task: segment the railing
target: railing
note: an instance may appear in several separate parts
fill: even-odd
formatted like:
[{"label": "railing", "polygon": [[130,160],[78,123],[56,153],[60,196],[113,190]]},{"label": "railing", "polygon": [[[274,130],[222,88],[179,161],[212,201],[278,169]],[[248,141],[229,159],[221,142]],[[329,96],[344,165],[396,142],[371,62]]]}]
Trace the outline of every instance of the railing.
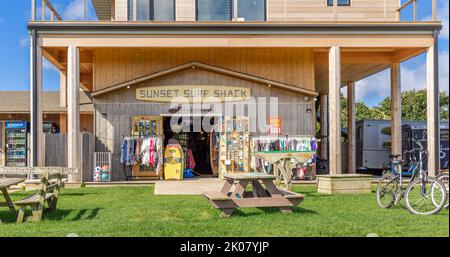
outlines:
[{"label": "railing", "polygon": [[401,5],[397,10],[397,16],[399,21],[411,21],[415,22],[419,20],[424,21],[428,20],[435,21],[437,20],[437,0],[400,0]]},{"label": "railing", "polygon": [[70,21],[80,20],[85,21],[94,21],[98,20],[95,11],[94,7],[91,0],[78,0],[74,1],[68,0],[53,1],[47,0],[31,0],[31,21],[63,21],[61,20]]}]

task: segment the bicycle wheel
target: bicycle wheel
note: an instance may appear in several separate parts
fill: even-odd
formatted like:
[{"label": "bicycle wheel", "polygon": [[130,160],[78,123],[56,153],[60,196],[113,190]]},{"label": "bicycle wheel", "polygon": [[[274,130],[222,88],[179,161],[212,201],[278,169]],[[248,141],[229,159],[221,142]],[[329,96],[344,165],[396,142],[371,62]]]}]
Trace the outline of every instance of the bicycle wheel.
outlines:
[{"label": "bicycle wheel", "polygon": [[378,184],[377,189],[377,205],[381,208],[389,208],[394,204],[396,197],[396,193],[398,189],[398,181],[395,176],[391,173],[385,173],[381,178]]},{"label": "bicycle wheel", "polygon": [[[428,178],[428,181],[423,181],[419,179],[414,180],[407,188],[405,192],[405,200],[406,206],[409,211],[414,214],[421,215],[430,215],[438,213],[444,207],[447,198],[447,194],[445,189],[445,185],[439,180],[434,178]],[[436,204],[433,204],[435,200]]]},{"label": "bicycle wheel", "polygon": [[[448,208],[449,204],[449,174],[447,173],[443,173],[439,175],[436,178],[440,180],[444,185],[446,190],[447,196],[447,200],[445,205],[444,208]],[[434,191],[437,191],[437,188],[435,187],[432,188],[433,192],[432,191],[433,198],[433,202],[436,206],[438,205],[438,201],[435,199],[434,198]]]}]

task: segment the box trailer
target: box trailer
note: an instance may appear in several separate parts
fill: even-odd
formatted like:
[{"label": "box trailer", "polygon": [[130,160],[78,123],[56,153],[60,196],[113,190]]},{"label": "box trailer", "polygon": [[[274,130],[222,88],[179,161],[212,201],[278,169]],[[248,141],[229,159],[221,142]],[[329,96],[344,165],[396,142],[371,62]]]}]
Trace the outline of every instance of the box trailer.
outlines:
[{"label": "box trailer", "polygon": [[[361,120],[356,123],[356,164],[358,170],[381,169],[390,161],[389,155],[391,152],[391,136],[390,130],[391,122],[388,120]],[[448,129],[449,125],[447,121],[446,123],[441,123],[441,149],[441,166],[448,165]],[[402,131],[408,127],[414,129],[414,136],[421,132],[415,129],[421,128],[422,137],[420,143],[423,146],[426,141],[426,132],[423,138],[423,130],[426,130],[426,121],[402,121]],[[402,134],[402,145],[405,150],[411,149],[406,142],[406,135]],[[413,142],[411,137],[411,142]]]}]

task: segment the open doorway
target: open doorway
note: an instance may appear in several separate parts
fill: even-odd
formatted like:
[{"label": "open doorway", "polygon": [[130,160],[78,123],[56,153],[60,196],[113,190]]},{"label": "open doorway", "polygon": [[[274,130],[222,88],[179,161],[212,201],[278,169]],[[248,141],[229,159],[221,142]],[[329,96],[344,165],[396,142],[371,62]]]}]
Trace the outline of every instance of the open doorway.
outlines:
[{"label": "open doorway", "polygon": [[[164,146],[168,145],[171,140],[176,140],[184,150],[186,158],[186,167],[191,168],[197,176],[212,176],[217,172],[213,172],[213,167],[211,157],[211,133],[215,133],[212,131],[204,131],[202,127],[202,132],[179,132],[177,133],[172,130],[171,124],[171,120],[174,116],[163,117],[164,142]],[[193,117],[181,117],[180,115],[178,124],[182,125],[182,121],[190,123],[182,126],[190,126],[190,131],[194,131],[193,126]],[[200,117],[201,121],[208,119],[213,124],[214,120],[210,117]],[[191,152],[191,160],[189,160],[190,155],[187,152]]]}]

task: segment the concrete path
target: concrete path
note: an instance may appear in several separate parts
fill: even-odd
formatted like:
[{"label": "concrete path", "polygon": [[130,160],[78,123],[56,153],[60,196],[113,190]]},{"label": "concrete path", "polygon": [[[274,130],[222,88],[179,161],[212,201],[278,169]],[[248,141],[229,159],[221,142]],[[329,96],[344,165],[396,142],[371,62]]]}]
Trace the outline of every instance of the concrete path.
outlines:
[{"label": "concrete path", "polygon": [[217,178],[202,178],[200,179],[196,178],[194,179],[186,179],[182,181],[157,181],[155,184],[154,194],[157,195],[201,195],[205,191],[220,191],[224,183],[224,181]]}]

